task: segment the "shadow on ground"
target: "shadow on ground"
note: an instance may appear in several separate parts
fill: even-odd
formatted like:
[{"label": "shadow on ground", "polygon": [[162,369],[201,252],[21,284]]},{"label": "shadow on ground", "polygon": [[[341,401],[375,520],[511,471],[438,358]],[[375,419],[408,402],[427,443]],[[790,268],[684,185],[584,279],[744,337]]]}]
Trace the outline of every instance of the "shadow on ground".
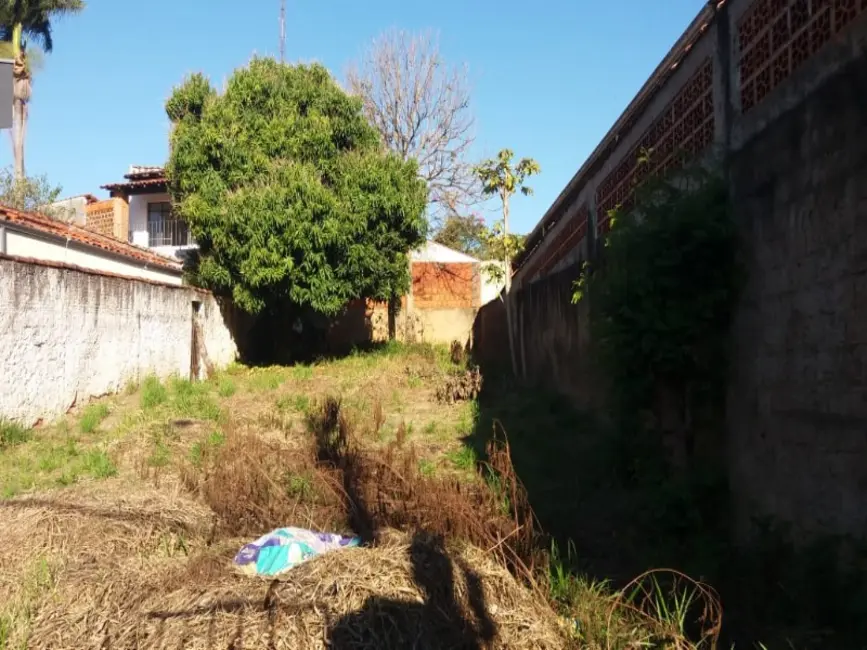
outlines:
[{"label": "shadow on ground", "polygon": [[723,641],[751,648],[760,640],[769,648],[863,648],[865,625],[858,608],[867,607],[867,578],[840,572],[835,566],[835,554],[822,544],[797,552],[775,532],[764,532],[750,548],[732,547],[725,477],[709,468],[698,468],[677,479],[660,468],[652,453],[635,439],[625,439],[592,413],[576,410],[565,397],[544,389],[518,385],[503,368],[483,368],[484,379],[475,427],[464,443],[474,448],[480,459],[495,430],[504,432],[510,443],[513,463],[544,531],[554,539],[563,555],[575,549],[568,561],[573,570],[618,587],[645,570],[663,567],[677,569],[718,589],[725,612]]},{"label": "shadow on ground", "polygon": [[608,459],[611,453],[606,444],[603,424],[590,414],[576,411],[565,398],[543,390],[517,386],[505,373],[487,374],[478,401],[478,414],[474,431],[464,440],[481,458],[486,445],[496,431],[504,432],[510,444],[514,466],[526,488],[532,505],[543,529],[565,551],[568,540],[573,541],[580,553],[574,559],[576,569],[595,577],[627,581],[646,567],[642,549],[635,544],[637,532],[631,515],[633,496],[616,484]]},{"label": "shadow on ground", "polygon": [[337,620],[326,633],[327,647],[337,650],[351,650],[359,648],[373,648],[396,649],[400,648],[477,650],[487,646],[495,637],[497,630],[488,613],[482,581],[469,567],[457,564],[468,589],[468,599],[474,620],[465,618],[455,598],[456,582],[453,566],[445,550],[441,539],[417,532],[409,549],[413,578],[424,598],[423,603],[416,603],[372,597],[359,610]]}]

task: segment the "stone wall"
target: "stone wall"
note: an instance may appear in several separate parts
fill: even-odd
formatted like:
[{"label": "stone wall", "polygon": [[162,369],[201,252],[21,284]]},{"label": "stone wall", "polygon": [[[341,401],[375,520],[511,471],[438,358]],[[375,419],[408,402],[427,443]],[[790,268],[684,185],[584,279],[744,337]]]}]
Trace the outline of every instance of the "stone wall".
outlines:
[{"label": "stone wall", "polygon": [[0,416],[28,423],[57,418],[75,404],[121,389],[127,381],[140,379],[148,374],[190,376],[193,357],[192,343],[194,303],[198,303],[200,373],[206,372],[206,361],[216,367],[228,364],[236,357],[236,345],[223,320],[220,307],[211,294],[189,288],[121,278],[54,265],[0,258],[0,349],[3,355],[0,376]]}]

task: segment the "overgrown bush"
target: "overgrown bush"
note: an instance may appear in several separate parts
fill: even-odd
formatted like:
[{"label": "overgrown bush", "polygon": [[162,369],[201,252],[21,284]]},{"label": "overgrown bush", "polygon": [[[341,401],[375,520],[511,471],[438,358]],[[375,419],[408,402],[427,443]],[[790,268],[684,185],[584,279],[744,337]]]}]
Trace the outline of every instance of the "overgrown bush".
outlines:
[{"label": "overgrown bush", "polygon": [[598,268],[586,267],[576,282],[574,300],[590,299],[591,329],[595,349],[608,382],[611,406],[626,431],[650,431],[667,449],[668,460],[683,467],[700,442],[695,433],[715,430],[721,421],[728,359],[730,325],[741,282],[737,233],[730,209],[727,186],[720,174],[695,166],[668,178],[654,178],[637,189],[635,207],[629,211],[614,211]]}]

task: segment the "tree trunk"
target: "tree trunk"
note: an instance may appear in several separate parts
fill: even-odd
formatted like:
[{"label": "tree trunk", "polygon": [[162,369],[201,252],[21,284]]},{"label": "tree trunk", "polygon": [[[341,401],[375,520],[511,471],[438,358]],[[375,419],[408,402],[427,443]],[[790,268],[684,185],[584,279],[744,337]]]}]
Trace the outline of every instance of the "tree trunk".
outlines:
[{"label": "tree trunk", "polygon": [[25,176],[24,157],[24,144],[23,140],[24,130],[24,120],[23,116],[24,110],[24,103],[19,99],[15,98],[13,101],[13,127],[12,132],[15,181],[19,183],[24,180]]},{"label": "tree trunk", "polygon": [[506,314],[507,329],[511,362],[513,374],[517,379],[518,375],[518,367],[514,337],[513,316],[511,294],[511,261],[508,246],[509,222],[509,197],[504,192],[501,196],[503,204],[503,214],[504,218],[503,231],[504,258],[505,272],[504,303]]},{"label": "tree trunk", "polygon": [[13,134],[12,132],[15,181],[22,182],[26,176],[24,157],[27,120],[27,103],[30,99],[31,85],[25,50],[21,47],[22,29],[22,24],[15,24],[13,28],[12,40],[13,46]]}]

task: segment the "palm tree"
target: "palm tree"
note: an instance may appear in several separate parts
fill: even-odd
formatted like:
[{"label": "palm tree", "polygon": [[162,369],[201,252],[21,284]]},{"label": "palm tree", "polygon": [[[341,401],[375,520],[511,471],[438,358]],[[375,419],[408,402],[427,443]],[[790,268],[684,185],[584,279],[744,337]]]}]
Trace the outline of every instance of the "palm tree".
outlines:
[{"label": "palm tree", "polygon": [[0,0],[0,56],[13,59],[13,124],[12,135],[16,182],[25,179],[24,148],[28,114],[28,106],[32,90],[32,76],[35,60],[28,52],[29,38],[37,43],[45,53],[49,53],[53,50],[52,29],[52,21],[65,14],[77,13],[84,10],[84,0]]}]

